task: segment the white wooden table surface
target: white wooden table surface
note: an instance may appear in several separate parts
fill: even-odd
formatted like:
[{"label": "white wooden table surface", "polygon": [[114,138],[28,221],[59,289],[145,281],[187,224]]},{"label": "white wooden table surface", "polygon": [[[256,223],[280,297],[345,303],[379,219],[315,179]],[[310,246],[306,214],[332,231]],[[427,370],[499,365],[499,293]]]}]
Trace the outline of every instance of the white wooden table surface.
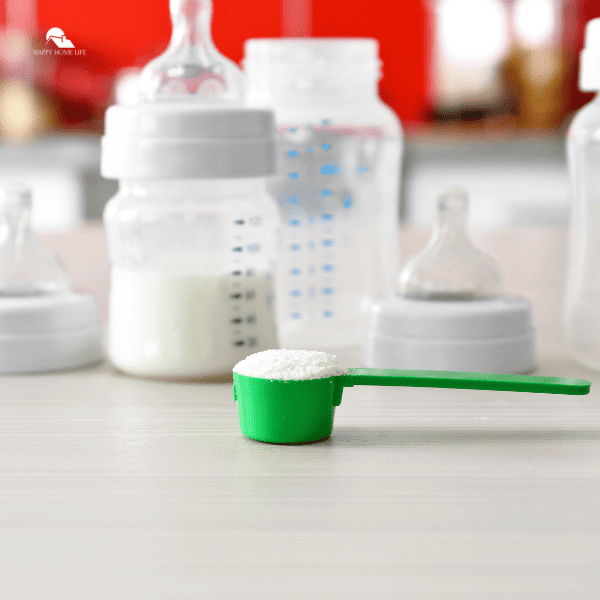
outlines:
[{"label": "white wooden table surface", "polygon": [[[532,227],[479,236],[477,241],[502,264],[506,291],[526,295],[533,303],[538,336],[539,374],[588,378],[594,384],[588,397],[428,389],[359,387],[345,390],[331,440],[309,446],[271,446],[241,436],[230,384],[172,383],[124,377],[106,365],[68,373],[0,378],[0,600],[261,598],[460,599],[599,599],[600,590],[600,375],[572,363],[564,353],[560,320],[564,282],[566,229]],[[98,226],[43,239],[61,256],[79,288],[96,294],[105,317],[108,274],[103,232]],[[402,240],[404,258],[427,238],[422,231],[407,230]],[[338,354],[358,367],[358,358]]]}]

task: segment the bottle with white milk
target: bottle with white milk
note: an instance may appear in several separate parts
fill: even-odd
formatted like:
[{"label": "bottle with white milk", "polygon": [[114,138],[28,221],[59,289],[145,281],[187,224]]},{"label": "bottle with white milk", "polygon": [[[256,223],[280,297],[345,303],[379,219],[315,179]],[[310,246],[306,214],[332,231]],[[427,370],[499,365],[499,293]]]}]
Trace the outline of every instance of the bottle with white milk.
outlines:
[{"label": "bottle with white milk", "polygon": [[106,206],[104,216],[111,268],[108,357],[114,366],[125,373],[150,377],[193,378],[229,373],[235,364],[253,352],[277,347],[273,300],[273,277],[278,216],[276,205],[266,190],[266,178],[275,171],[275,123],[271,111],[243,109],[243,76],[230,61],[219,55],[209,38],[210,2],[172,0],[173,39],[165,54],[149,64],[141,75],[140,103],[133,106],[113,106],[108,109],[102,148],[102,172],[105,177],[119,179],[119,192]]}]

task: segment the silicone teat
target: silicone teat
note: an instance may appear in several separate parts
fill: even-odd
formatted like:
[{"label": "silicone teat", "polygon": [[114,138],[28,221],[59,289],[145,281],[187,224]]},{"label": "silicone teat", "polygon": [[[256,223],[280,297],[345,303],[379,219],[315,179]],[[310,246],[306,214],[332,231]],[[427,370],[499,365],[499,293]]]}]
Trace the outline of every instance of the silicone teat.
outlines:
[{"label": "silicone teat", "polygon": [[242,71],[230,60],[219,53],[212,41],[210,29],[212,13],[212,0],[170,0],[170,11],[173,28],[171,40],[167,49],[164,53],[146,65],[140,76],[140,97],[142,101],[189,99],[191,97],[210,103],[221,103],[242,104],[244,100],[244,77]]},{"label": "silicone teat", "polygon": [[31,192],[26,186],[19,184],[8,184],[0,186],[0,296],[28,296],[69,291],[69,278],[54,255],[36,241],[30,228]]},{"label": "silicone teat", "polygon": [[440,194],[437,200],[436,218],[431,239],[425,249],[408,261],[400,273],[398,291],[403,297],[431,300],[463,300],[493,298],[501,295],[501,278],[498,266],[492,258],[474,247],[470,242],[467,229],[468,195],[464,188],[453,185]]}]

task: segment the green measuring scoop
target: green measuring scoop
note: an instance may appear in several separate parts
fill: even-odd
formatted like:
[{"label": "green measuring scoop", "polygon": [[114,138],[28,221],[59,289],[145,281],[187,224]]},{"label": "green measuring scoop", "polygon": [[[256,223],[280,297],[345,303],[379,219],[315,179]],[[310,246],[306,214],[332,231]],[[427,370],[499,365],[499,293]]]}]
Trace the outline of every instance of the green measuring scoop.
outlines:
[{"label": "green measuring scoop", "polygon": [[285,444],[317,442],[328,438],[332,432],[335,407],[340,405],[344,387],[359,385],[399,386],[489,390],[578,395],[589,394],[590,382],[579,379],[446,371],[407,370],[352,368],[349,374],[316,379],[294,380],[266,379],[233,373],[234,382],[233,393],[238,406],[241,432],[247,437],[264,442]]}]

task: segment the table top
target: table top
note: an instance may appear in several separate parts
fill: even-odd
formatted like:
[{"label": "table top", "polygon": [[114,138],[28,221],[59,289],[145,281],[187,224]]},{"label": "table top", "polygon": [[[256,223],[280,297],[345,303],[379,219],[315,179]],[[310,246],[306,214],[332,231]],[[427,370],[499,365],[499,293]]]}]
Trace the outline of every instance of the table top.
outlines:
[{"label": "table top", "polygon": [[[600,374],[577,365],[565,354],[560,319],[564,286],[566,227],[522,228],[478,235],[477,243],[500,261],[507,291],[524,295],[532,301],[538,344],[538,374],[584,378],[593,382],[587,397],[481,391],[364,387],[345,389],[330,440],[311,445],[279,446],[252,441],[241,436],[230,383],[177,383],[126,377],[103,365],[66,373],[0,377],[0,597],[10,599],[69,599],[296,598],[592,599],[600,596]],[[96,294],[105,319],[108,270],[103,232],[97,225],[69,233],[44,237],[73,275],[75,287]],[[427,239],[424,230],[406,229],[401,238],[404,259]],[[350,366],[359,366],[360,355],[338,354]]]}]

